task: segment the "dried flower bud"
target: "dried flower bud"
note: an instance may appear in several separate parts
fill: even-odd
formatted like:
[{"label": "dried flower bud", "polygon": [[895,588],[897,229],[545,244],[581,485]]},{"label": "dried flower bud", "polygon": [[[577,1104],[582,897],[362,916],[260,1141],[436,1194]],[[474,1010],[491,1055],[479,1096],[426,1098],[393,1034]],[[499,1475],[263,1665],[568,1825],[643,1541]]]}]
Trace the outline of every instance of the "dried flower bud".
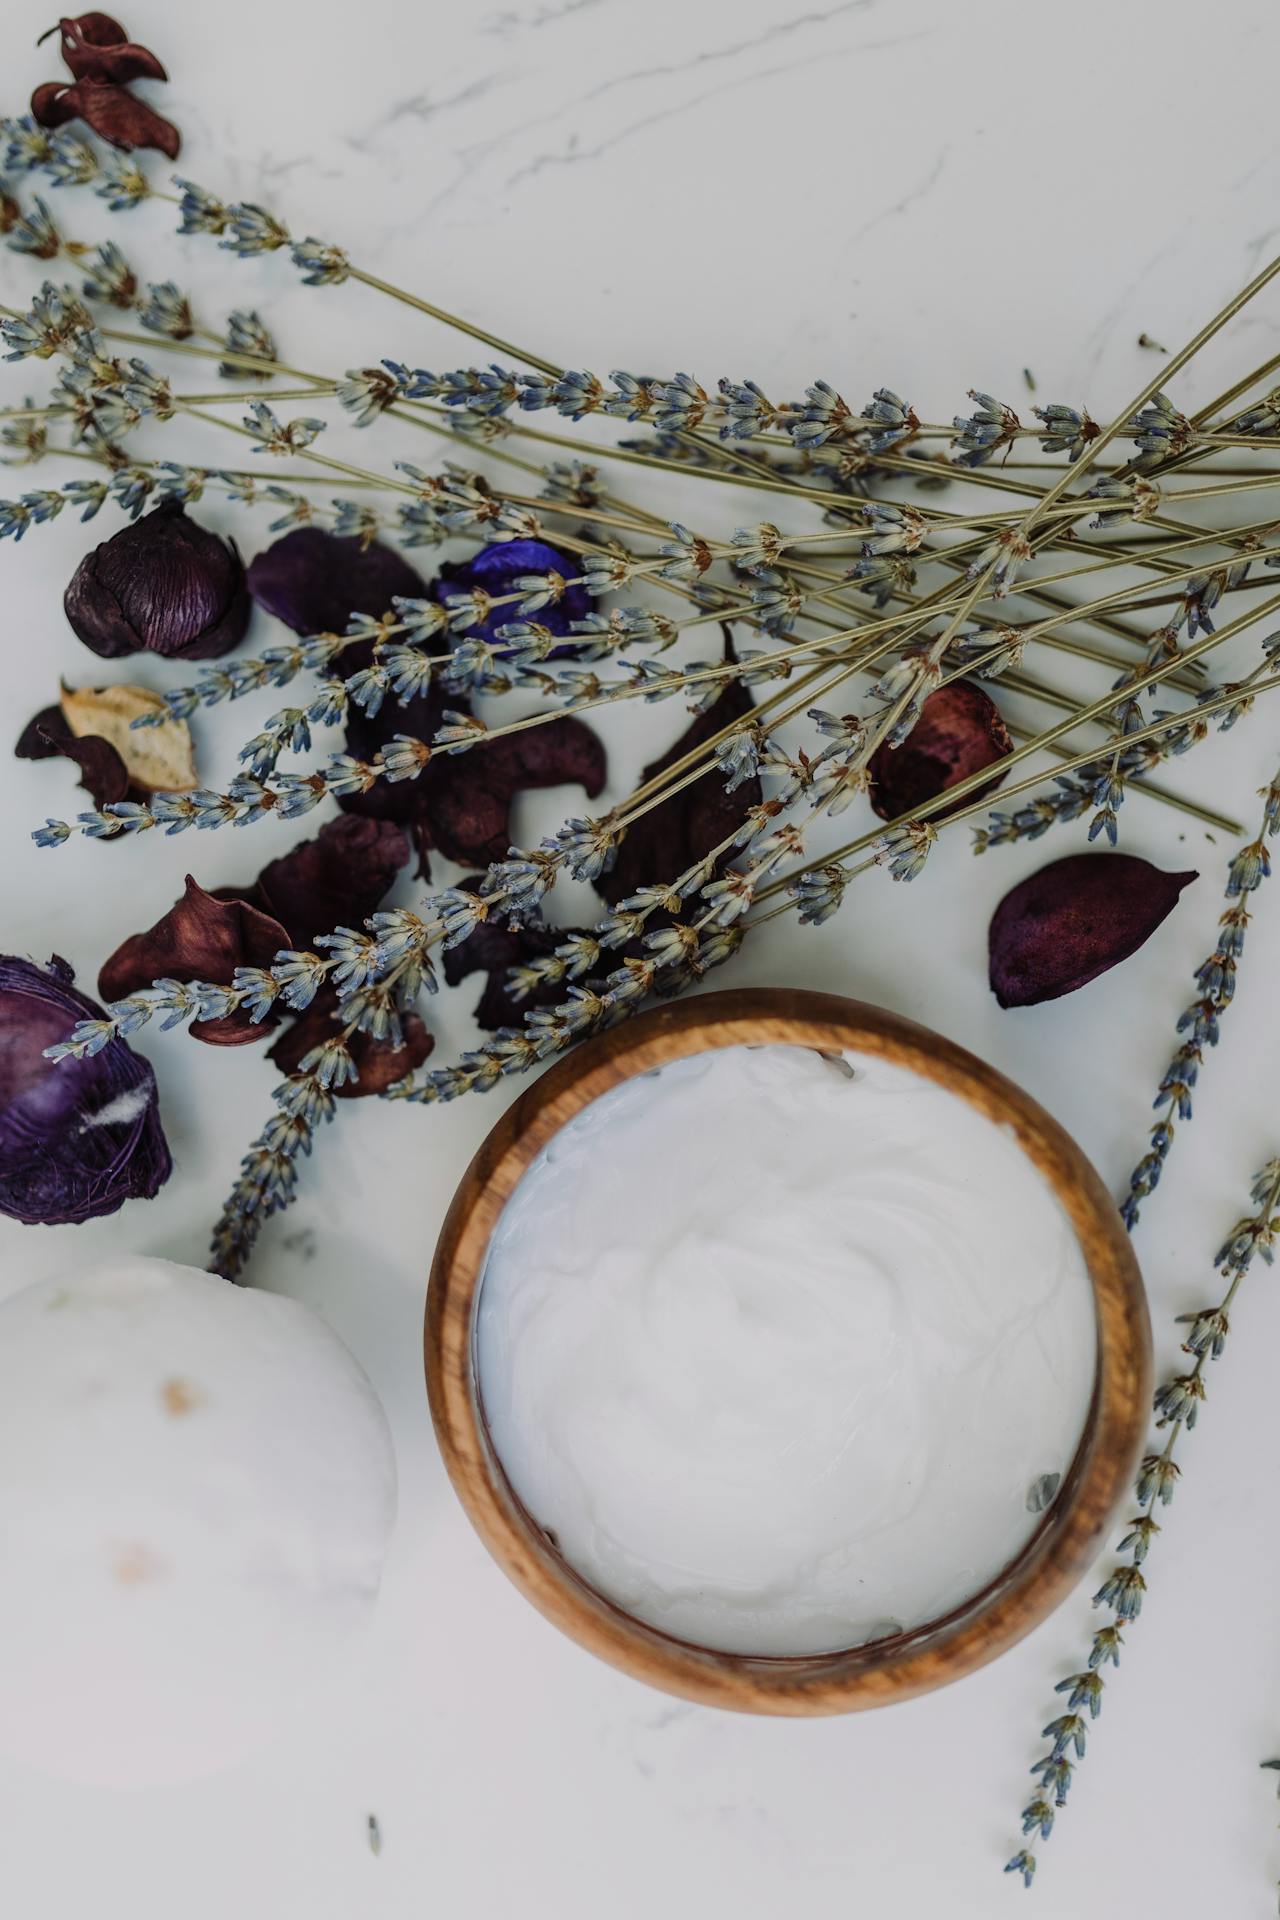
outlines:
[{"label": "dried flower bud", "polygon": [[83,642],[102,657],[113,658],[146,649],[164,656],[195,660],[219,657],[238,645],[246,631],[251,607],[243,567],[235,547],[187,517],[181,505],[167,501],[83,557],[63,601],[69,622]]},{"label": "dried flower bud", "polygon": [[28,1224],[70,1224],[116,1212],[126,1199],[153,1196],[169,1177],[173,1165],[158,1116],[155,1079],[150,1066],[117,1036],[91,1057],[49,1062],[43,1050],[66,1039],[80,1020],[102,1018],[102,1007],[74,989],[72,968],[55,956],[46,971],[24,958],[0,957],[0,1212]]},{"label": "dried flower bud", "polygon": [[[884,820],[895,820],[1011,752],[1013,743],[1000,711],[986,692],[972,682],[959,680],[936,689],[925,698],[919,717],[899,747],[882,744],[869,760],[869,797],[875,813]],[[1003,776],[966,795],[958,805],[969,805],[995,791]],[[929,817],[935,824],[955,808],[941,808]]]},{"label": "dried flower bud", "polygon": [[1123,854],[1077,854],[1052,863],[1013,888],[998,905],[989,928],[989,981],[1001,1007],[1033,1005],[1075,991],[1136,951],[1171,912],[1185,886],[1198,877],[1195,871],[1166,874],[1143,859]]}]

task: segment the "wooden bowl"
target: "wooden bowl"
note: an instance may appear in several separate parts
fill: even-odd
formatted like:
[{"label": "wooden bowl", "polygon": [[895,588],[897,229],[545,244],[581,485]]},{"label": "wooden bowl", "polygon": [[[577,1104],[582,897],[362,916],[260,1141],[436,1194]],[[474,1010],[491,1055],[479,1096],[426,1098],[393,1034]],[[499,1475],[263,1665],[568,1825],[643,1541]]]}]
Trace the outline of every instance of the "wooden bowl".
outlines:
[{"label": "wooden bowl", "polygon": [[[503,1569],[536,1607],[579,1644],[639,1679],[695,1702],[759,1713],[806,1715],[851,1711],[906,1698],[954,1680],[995,1657],[1041,1622],[1062,1599],[1095,1554],[1118,1503],[1129,1489],[1148,1422],[1151,1365],[1149,1325],[1141,1276],[1113,1201],[1076,1144],[1036,1102],[983,1061],[925,1028],[884,1010],[827,994],[784,989],[749,989],[702,996],[649,1011],[578,1047],[531,1085],[493,1127],[459,1186],[439,1237],[427,1297],[425,1348],[428,1397],[449,1476],[478,1533]],[[870,1645],[821,1655],[758,1657],[699,1648],[643,1624],[594,1591],[569,1567],[512,1491],[488,1438],[473,1367],[473,1325],[486,1248],[501,1209],[536,1154],[577,1111],[625,1079],[707,1048],[763,1043],[783,1043],[876,1055],[931,1079],[1007,1128],[1055,1191],[1073,1224],[1092,1280],[1098,1332],[1096,1382],[1083,1436],[1057,1498],[1027,1546],[993,1583],[944,1617]]]}]

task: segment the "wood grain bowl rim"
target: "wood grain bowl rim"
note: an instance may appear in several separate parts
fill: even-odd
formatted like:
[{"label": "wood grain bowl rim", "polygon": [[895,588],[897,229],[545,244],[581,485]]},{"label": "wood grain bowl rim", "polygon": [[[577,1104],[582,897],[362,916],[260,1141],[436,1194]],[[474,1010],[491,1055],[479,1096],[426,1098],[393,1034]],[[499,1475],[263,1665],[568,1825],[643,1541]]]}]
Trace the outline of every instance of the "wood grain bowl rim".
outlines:
[{"label": "wood grain bowl rim", "polygon": [[[513,1582],[547,1618],[586,1649],[644,1682],[691,1701],[741,1711],[798,1716],[847,1712],[905,1699],[950,1682],[991,1660],[1034,1628],[1063,1600],[1095,1553],[1132,1476],[1146,1431],[1151,1372],[1150,1330],[1141,1275],[1113,1200],[1076,1143],[1031,1097],[985,1062],[943,1037],[892,1012],[830,994],[778,987],[711,993],[650,1010],[577,1047],[526,1089],[489,1132],[458,1187],[441,1232],[430,1275],[425,1322],[425,1365],[431,1415],[449,1476],[479,1537]],[[696,1647],[649,1627],[598,1595],[571,1570],[515,1496],[488,1440],[472,1365],[474,1309],[488,1241],[503,1205],[537,1152],[584,1106],[624,1080],[704,1049],[769,1042],[873,1054],[924,1075],[1009,1129],[1056,1192],[1076,1230],[1092,1283],[1098,1330],[1097,1372],[1084,1434],[1059,1494],[1024,1551],[988,1587],[942,1619],[866,1647],[802,1657],[754,1657]]]}]

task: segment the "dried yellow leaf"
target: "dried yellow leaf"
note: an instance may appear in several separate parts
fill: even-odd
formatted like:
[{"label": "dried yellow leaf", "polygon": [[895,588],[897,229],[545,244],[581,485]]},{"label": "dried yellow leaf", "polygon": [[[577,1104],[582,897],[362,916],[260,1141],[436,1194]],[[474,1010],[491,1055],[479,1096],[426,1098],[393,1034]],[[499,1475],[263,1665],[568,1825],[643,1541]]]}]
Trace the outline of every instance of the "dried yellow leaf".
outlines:
[{"label": "dried yellow leaf", "polygon": [[131,723],[140,716],[165,712],[161,696],[138,685],[118,684],[101,688],[61,689],[61,709],[74,735],[104,737],[120,754],[133,785],[146,792],[179,792],[193,790],[198,783],[192,738],[186,721],[166,718],[159,724],[134,730]]}]

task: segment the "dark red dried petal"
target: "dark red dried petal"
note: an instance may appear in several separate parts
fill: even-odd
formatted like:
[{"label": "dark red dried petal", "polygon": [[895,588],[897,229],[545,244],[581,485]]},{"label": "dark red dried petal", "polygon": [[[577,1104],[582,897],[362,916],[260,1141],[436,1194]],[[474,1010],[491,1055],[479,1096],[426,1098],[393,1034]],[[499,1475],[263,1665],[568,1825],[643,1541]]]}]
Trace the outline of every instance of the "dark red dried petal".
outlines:
[{"label": "dark red dried petal", "polygon": [[518,791],[564,784],[580,784],[592,799],[602,790],[607,773],[604,744],[587,725],[568,715],[520,733],[501,735],[457,755],[440,755],[430,766],[424,806],[432,843],[448,858],[462,864],[486,864],[505,857],[511,844],[510,807]]},{"label": "dark red dried petal", "polygon": [[[736,830],[750,809],[760,803],[763,789],[757,776],[744,782],[729,794],[719,771],[713,768],[692,784],[667,798],[628,828],[612,869],[594,884],[611,906],[644,886],[673,880]],[[667,752],[644,769],[644,781],[654,778],[688,753],[701,748],[717,731],[752,712],[755,703],[748,689],[736,680],[730,682],[711,706],[697,716]],[[737,659],[727,632],[724,653],[727,661]]]},{"label": "dark red dried petal", "polygon": [[[355,1034],[348,1042],[360,1077],[334,1090],[340,1098],[358,1098],[379,1094],[422,1064],[434,1049],[434,1038],[416,1012],[402,1013],[403,1044],[397,1047],[377,1043],[367,1034]],[[293,1020],[268,1050],[268,1057],[287,1075],[297,1071],[305,1055],[334,1036],[337,999],[331,991],[322,990],[306,1011]]]},{"label": "dark red dried petal", "polygon": [[[375,540],[366,545],[357,538],[338,537],[321,529],[308,527],[292,530],[253,558],[247,574],[249,592],[258,604],[299,634],[344,633],[352,613],[376,617],[391,610],[393,597],[426,598],[427,584],[401,553]],[[350,652],[342,657],[343,672],[355,671]]]},{"label": "dark red dried petal", "polygon": [[60,19],[59,26],[62,57],[77,79],[86,77],[121,85],[140,78],[167,80],[168,75],[157,57],[144,47],[130,42],[124,28],[110,16],[99,12],[90,12],[80,16]]},{"label": "dark red dried petal", "polygon": [[31,113],[37,124],[47,129],[56,129],[79,116],[79,99],[74,86],[62,81],[42,83],[33,92],[30,103]]},{"label": "dark red dried petal", "polygon": [[[151,928],[126,940],[103,965],[97,986],[104,1000],[120,999],[164,976],[183,982],[203,980],[229,985],[237,967],[267,967],[291,942],[282,924],[226,888],[217,895],[206,891],[188,874],[183,897]],[[254,1023],[243,1010],[226,1017],[192,1024],[191,1035],[214,1045],[237,1045],[258,1040],[274,1021]]]},{"label": "dark red dried petal", "polygon": [[61,753],[61,743],[66,739],[74,737],[60,705],[52,705],[40,711],[26,724],[15,746],[15,757],[36,761],[57,756]]},{"label": "dark red dried petal", "polygon": [[101,138],[120,149],[155,148],[175,160],[181,147],[181,137],[176,127],[123,87],[87,77],[76,81],[58,103],[59,112],[69,102],[74,102],[74,112]]},{"label": "dark red dried petal", "polygon": [[261,870],[255,888],[256,902],[286,928],[292,945],[309,946],[317,936],[341,925],[361,926],[377,907],[411,852],[404,832],[394,823],[343,815],[326,823],[315,838],[300,843]]},{"label": "dark red dried petal", "polygon": [[1069,856],[1045,867],[1014,887],[997,906],[989,928],[989,974],[991,987],[1002,1007],[1033,1005],[1075,991],[1135,952],[1171,912],[1184,888],[1198,877],[1196,872],[1165,873],[1141,858],[1122,854],[1090,853]]},{"label": "dark red dried petal", "polygon": [[[987,693],[973,681],[957,680],[930,693],[912,730],[897,748],[882,743],[869,761],[871,807],[882,820],[894,820],[1008,754],[1014,745],[999,709]],[[968,806],[997,790],[1003,774],[954,804]],[[954,807],[939,809],[929,817],[935,823],[954,811]]]},{"label": "dark red dried petal", "polygon": [[[581,929],[549,926],[541,923],[512,924],[500,916],[481,922],[470,935],[443,953],[442,966],[446,984],[455,985],[479,970],[487,974],[486,984],[473,1014],[479,1027],[491,1031],[506,1026],[520,1026],[524,1013],[534,1007],[550,1005],[565,997],[564,982],[545,982],[523,1001],[513,999],[507,981],[508,969],[548,954]],[[479,892],[482,876],[472,875],[459,884],[465,891]]]},{"label": "dark red dried petal", "polygon": [[16,757],[35,760],[58,756],[70,759],[80,770],[80,784],[91,796],[97,808],[127,798],[130,785],[128,771],[120,754],[110,742],[96,735],[78,736],[73,733],[60,707],[51,707],[40,711],[24,728],[15,748]]}]

